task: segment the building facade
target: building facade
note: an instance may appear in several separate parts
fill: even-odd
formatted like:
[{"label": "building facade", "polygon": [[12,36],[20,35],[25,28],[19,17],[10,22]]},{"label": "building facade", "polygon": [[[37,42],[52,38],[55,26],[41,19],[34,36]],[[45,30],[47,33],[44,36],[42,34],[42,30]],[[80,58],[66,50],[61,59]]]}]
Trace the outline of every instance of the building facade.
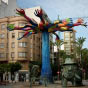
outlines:
[{"label": "building facade", "polygon": [[5,0],[0,0],[0,18],[2,18],[10,16],[17,16],[16,13],[16,9],[20,7],[17,6],[16,0],[8,0],[7,4],[6,2],[3,1]]},{"label": "building facade", "polygon": [[[20,40],[18,40],[16,39],[20,37],[25,33],[22,30],[16,31],[17,30],[9,32],[7,29],[7,25],[10,24],[14,24],[16,26],[23,26],[28,23],[26,19],[23,17],[15,15],[16,13],[12,11],[13,9],[13,7],[17,7],[15,2],[13,6],[10,10],[10,8],[11,6],[9,8],[9,2],[8,5],[5,3],[1,1],[0,9],[0,13],[3,10],[2,14],[0,14],[0,63],[4,62],[2,63],[18,62],[16,61],[21,62],[22,66],[22,69],[18,72],[20,72],[20,75],[25,74],[25,75],[28,74],[28,67],[29,61],[37,61],[41,60],[42,56],[41,58],[42,46],[42,37],[40,32],[40,34],[36,34],[32,35],[29,37],[24,38]],[[36,9],[40,9],[41,7],[40,6],[36,7],[27,9],[25,9],[27,16],[29,16],[31,18],[35,19],[35,21],[39,23],[40,21],[40,19],[34,15],[35,8]],[[48,17],[44,11],[44,17],[46,21],[50,21]],[[52,59],[52,54],[53,50],[52,49],[52,45],[50,48],[51,53],[50,56],[51,56],[50,58]],[[4,10],[1,8],[2,6],[1,7],[2,3],[4,7],[5,6]],[[52,41],[52,35],[50,35],[50,41]],[[6,12],[5,9],[5,8],[8,8]],[[10,5],[11,5],[11,1],[12,2],[11,0]],[[8,13],[10,12],[11,14]]]},{"label": "building facade", "polygon": [[30,35],[32,36],[25,38],[24,38],[20,40],[17,40],[18,37],[22,36],[24,32],[20,30],[18,31],[14,31],[8,32],[7,29],[7,25],[8,23],[13,24],[17,26],[22,26],[26,24],[27,22],[23,17],[17,16],[15,17],[1,18],[0,21],[0,62],[14,62],[18,61],[22,63],[23,65],[22,71],[23,70],[28,70],[28,64],[30,60],[33,61],[37,61],[41,59],[41,34]]},{"label": "building facade", "polygon": [[67,55],[70,55],[76,53],[74,52],[75,46],[75,32],[64,32],[64,49]]},{"label": "building facade", "polygon": [[[7,3],[2,0],[0,0],[0,63],[5,63],[16,62],[18,62],[16,61],[21,62],[22,66],[22,69],[19,71],[20,75],[28,74],[28,67],[29,61],[37,61],[41,60],[42,56],[41,58],[42,46],[42,38],[41,34],[36,34],[29,36],[31,37],[24,38],[20,40],[17,40],[17,38],[21,37],[23,35],[23,31],[19,30],[20,31],[13,31],[9,32],[7,29],[7,24],[14,24],[16,26],[25,26],[23,25],[27,24],[27,20],[24,20],[26,19],[22,17],[17,15],[16,13],[16,9],[20,7],[17,6],[16,0],[8,0],[8,2]],[[36,7],[27,9],[25,9],[27,16],[29,16],[29,17],[34,19],[35,21],[39,23],[40,21],[40,19],[34,15],[35,8],[36,9],[40,9],[41,7],[40,6]],[[50,43],[50,58],[52,62],[53,50],[53,45],[52,47]],[[45,20],[50,22],[50,21],[46,13],[43,11],[44,12],[44,16],[43,16]],[[53,39],[51,34],[50,37],[50,41],[54,40]]]}]

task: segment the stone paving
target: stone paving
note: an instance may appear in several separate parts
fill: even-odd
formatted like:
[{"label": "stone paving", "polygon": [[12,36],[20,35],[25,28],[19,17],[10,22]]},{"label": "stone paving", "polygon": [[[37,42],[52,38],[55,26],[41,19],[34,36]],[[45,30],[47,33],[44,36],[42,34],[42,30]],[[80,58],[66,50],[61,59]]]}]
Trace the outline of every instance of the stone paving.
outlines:
[{"label": "stone paving", "polygon": [[[38,83],[33,85],[32,87],[29,87],[29,83],[28,82],[24,83],[26,82],[21,83],[23,82],[19,83],[14,83],[6,85],[2,86],[4,85],[0,86],[0,88],[62,88],[61,83],[61,81],[58,81],[53,84],[48,84],[48,86],[46,87],[43,85],[39,85]],[[88,81],[83,81],[84,86],[78,87],[71,87],[73,86],[69,83],[68,82],[68,87],[66,88],[88,88]]]}]

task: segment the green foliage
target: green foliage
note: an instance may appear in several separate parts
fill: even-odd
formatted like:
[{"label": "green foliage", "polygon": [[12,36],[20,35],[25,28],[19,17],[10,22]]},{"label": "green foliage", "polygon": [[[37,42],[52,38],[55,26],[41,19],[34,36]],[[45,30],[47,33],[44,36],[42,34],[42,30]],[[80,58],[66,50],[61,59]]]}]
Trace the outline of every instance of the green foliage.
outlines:
[{"label": "green foliage", "polygon": [[81,65],[82,63],[82,57],[83,53],[82,55],[83,50],[82,52],[84,41],[85,43],[86,38],[80,37],[76,40],[76,55],[79,56],[80,60],[79,59]]},{"label": "green foliage", "polygon": [[22,66],[20,66],[22,65],[18,62],[14,63],[10,63],[4,64],[0,64],[0,76],[4,74],[5,72],[8,73],[6,72],[11,72],[11,74],[15,74],[13,73],[16,72],[21,69]]},{"label": "green foliage", "polygon": [[82,49],[82,59],[83,57],[85,61],[88,57],[88,49],[87,48],[83,48],[85,49]]},{"label": "green foliage", "polygon": [[0,73],[4,73],[5,72],[4,65],[2,64],[0,64]]},{"label": "green foliage", "polygon": [[9,63],[10,71],[13,75],[15,71],[16,72],[22,68],[21,64],[18,62],[14,63]]},{"label": "green foliage", "polygon": [[29,64],[29,68],[33,65],[38,65],[40,68],[42,63],[40,62],[42,61],[31,61]]},{"label": "green foliage", "polygon": [[[29,64],[29,71],[31,72],[33,66],[35,65],[39,66],[39,73],[41,69],[41,61],[31,61]],[[40,76],[40,73],[39,74]]]},{"label": "green foliage", "polygon": [[2,73],[9,72],[10,68],[8,64],[0,64],[0,73]]},{"label": "green foliage", "polygon": [[62,44],[63,46],[64,42],[63,40],[58,41],[60,42],[55,41],[57,42],[50,42],[50,45],[52,45],[56,46],[60,48]]},{"label": "green foliage", "polygon": [[79,37],[76,42],[77,46],[81,48],[82,50],[83,44],[85,42],[86,38],[80,37]]},{"label": "green foliage", "polygon": [[82,67],[86,69],[87,67],[88,69],[88,49],[87,48],[83,48],[85,49],[82,49],[82,62],[81,60]]},{"label": "green foliage", "polygon": [[76,41],[76,50],[78,55],[80,56],[82,48],[83,48],[83,45],[86,39],[87,38],[79,37]]},{"label": "green foliage", "polygon": [[32,69],[33,65],[32,63],[29,63],[29,70]]},{"label": "green foliage", "polygon": [[62,57],[63,61],[68,57],[70,57],[69,54],[68,56],[64,50],[59,50],[59,54],[61,59]]},{"label": "green foliage", "polygon": [[7,27],[9,31],[13,31],[14,29],[14,24],[8,24]]}]

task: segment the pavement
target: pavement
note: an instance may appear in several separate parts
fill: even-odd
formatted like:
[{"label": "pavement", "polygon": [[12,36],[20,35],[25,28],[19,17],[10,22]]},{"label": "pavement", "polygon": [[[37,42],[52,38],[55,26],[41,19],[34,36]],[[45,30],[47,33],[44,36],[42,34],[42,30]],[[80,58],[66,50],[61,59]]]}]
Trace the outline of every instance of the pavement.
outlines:
[{"label": "pavement", "polygon": [[[27,82],[25,82],[13,83],[5,85],[0,85],[0,88],[58,88],[62,88],[61,83],[61,81],[55,81],[55,83],[53,84],[48,84],[47,87],[44,86],[46,85],[40,85],[37,83],[32,85],[32,87],[29,87],[29,83]],[[76,87],[72,87],[71,83],[68,83],[68,87],[66,88],[88,88],[88,81],[85,81],[84,79],[83,84],[85,86]]]}]

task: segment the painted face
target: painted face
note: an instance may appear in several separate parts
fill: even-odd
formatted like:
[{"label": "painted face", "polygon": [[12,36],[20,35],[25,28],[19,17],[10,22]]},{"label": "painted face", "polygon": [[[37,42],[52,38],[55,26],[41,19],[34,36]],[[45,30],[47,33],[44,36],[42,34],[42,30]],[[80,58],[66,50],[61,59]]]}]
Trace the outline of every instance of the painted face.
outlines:
[{"label": "painted face", "polygon": [[65,78],[70,79],[75,75],[75,71],[76,67],[72,65],[68,65],[64,66],[63,70],[63,74]]}]

